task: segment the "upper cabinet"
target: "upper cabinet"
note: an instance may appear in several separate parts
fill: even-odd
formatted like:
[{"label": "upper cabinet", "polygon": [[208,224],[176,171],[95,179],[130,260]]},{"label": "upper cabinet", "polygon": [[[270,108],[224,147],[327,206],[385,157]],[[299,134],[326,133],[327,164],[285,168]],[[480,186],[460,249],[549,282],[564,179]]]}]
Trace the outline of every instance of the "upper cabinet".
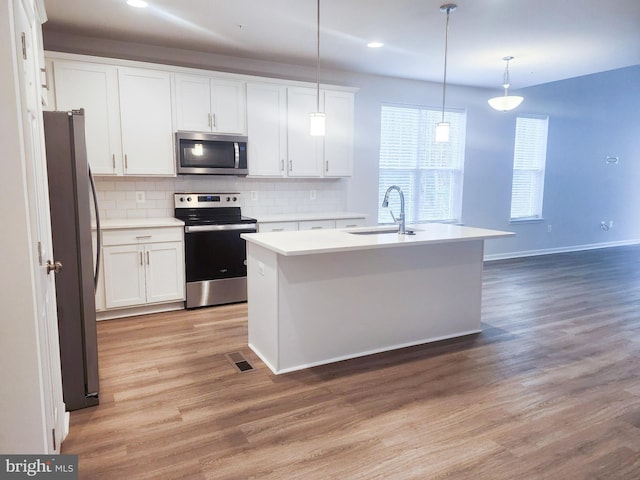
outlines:
[{"label": "upper cabinet", "polygon": [[326,116],[326,133],[324,139],[324,165],[323,176],[328,177],[343,177],[352,175],[354,127],[354,96],[351,92],[333,91],[326,90],[324,94],[324,104]]},{"label": "upper cabinet", "polygon": [[55,92],[56,106],[58,110],[68,110],[84,108],[85,112],[85,134],[88,159],[94,174],[104,174],[111,175],[122,174],[122,149],[121,144],[118,91],[118,77],[117,68],[107,65],[68,61],[54,61]]},{"label": "upper cabinet", "polygon": [[[287,96],[288,168],[288,175],[292,177],[318,177],[322,174],[323,143],[323,137],[309,135],[309,114],[318,110],[317,105],[317,89],[300,87],[288,88]],[[321,96],[321,107],[323,102]]]},{"label": "upper cabinet", "polygon": [[175,173],[171,100],[171,81],[169,73],[160,71],[118,67],[118,80],[120,95],[120,112],[122,135],[122,149],[124,157],[124,173],[132,175],[156,175],[160,174],[171,175]]},{"label": "upper cabinet", "polygon": [[248,83],[247,88],[247,113],[248,153],[250,175],[280,177],[285,176],[288,167],[287,158],[287,97],[287,87],[274,84]]},{"label": "upper cabinet", "polygon": [[177,130],[212,132],[224,134],[246,134],[246,87],[244,81],[214,77],[180,74],[175,74]]},{"label": "upper cabinet", "polygon": [[57,110],[85,109],[85,132],[88,160],[95,175],[175,175],[171,102],[171,85],[170,74],[166,72],[85,62],[54,60],[55,96]]},{"label": "upper cabinet", "polygon": [[249,175],[256,177],[300,178],[347,177],[352,175],[354,130],[354,89],[331,87],[320,89],[319,110],[326,112],[326,136],[311,136],[309,132],[309,114],[318,110],[317,88],[305,83],[228,74],[207,75],[207,71],[52,52],[46,60],[53,70],[52,108],[67,110],[84,108],[88,159],[94,173],[100,175],[175,176],[174,131],[191,131],[248,136],[248,155]]},{"label": "upper cabinet", "polygon": [[326,112],[326,135],[322,137],[311,136],[309,132],[309,113],[317,110],[317,92],[316,88],[288,87],[272,84],[248,83],[247,88],[247,108],[249,175],[254,176],[291,177],[346,177],[352,174],[354,118],[354,93],[345,91],[320,90],[320,108]]}]

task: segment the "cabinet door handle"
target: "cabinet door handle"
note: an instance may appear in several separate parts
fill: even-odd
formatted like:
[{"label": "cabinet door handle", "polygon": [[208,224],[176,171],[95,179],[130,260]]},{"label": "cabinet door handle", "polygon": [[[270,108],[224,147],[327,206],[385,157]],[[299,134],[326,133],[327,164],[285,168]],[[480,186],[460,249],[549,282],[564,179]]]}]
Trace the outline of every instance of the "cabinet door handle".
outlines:
[{"label": "cabinet door handle", "polygon": [[326,163],[325,170],[325,172],[329,172],[329,162],[328,160],[324,163]]},{"label": "cabinet door handle", "polygon": [[289,172],[293,171],[292,170],[292,160],[289,160]]},{"label": "cabinet door handle", "polygon": [[211,113],[208,113],[208,127],[212,128],[212,118]]},{"label": "cabinet door handle", "polygon": [[112,154],[112,165],[114,171],[116,168],[116,163],[115,154]]},{"label": "cabinet door handle", "polygon": [[270,231],[275,232],[279,232],[284,231],[284,228],[274,228]]},{"label": "cabinet door handle", "polygon": [[284,161],[285,163],[284,159],[281,159],[281,171],[284,171],[285,167],[284,169]]},{"label": "cabinet door handle", "polygon": [[150,255],[148,250],[146,253],[146,261],[147,265],[150,265]]},{"label": "cabinet door handle", "polygon": [[143,253],[141,252],[139,252],[140,264],[140,266],[143,266]]},{"label": "cabinet door handle", "polygon": [[139,240],[141,239],[152,238],[152,235],[142,235],[140,236],[136,236],[135,238]]},{"label": "cabinet door handle", "polygon": [[124,155],[125,163],[125,170],[128,169],[128,159],[127,154]]},{"label": "cabinet door handle", "polygon": [[311,228],[312,230],[323,229],[323,227],[321,226],[312,226]]},{"label": "cabinet door handle", "polygon": [[216,128],[216,114],[214,114],[216,113],[212,114],[212,127],[215,128]]}]

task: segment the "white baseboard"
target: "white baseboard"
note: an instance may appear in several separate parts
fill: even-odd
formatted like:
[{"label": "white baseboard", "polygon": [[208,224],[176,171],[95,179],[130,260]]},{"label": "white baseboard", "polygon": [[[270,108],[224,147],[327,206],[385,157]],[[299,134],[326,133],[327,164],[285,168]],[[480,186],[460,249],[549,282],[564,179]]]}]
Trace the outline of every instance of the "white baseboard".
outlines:
[{"label": "white baseboard", "polygon": [[148,314],[164,312],[184,309],[184,302],[182,301],[169,303],[146,305],[134,307],[100,311],[96,313],[96,320],[100,321]]},{"label": "white baseboard", "polygon": [[511,252],[503,254],[490,254],[484,256],[484,261],[488,262],[491,261],[517,258],[544,255],[582,251],[606,248],[640,244],[640,239],[632,240],[582,245],[577,245],[564,247],[560,247],[548,249],[534,250],[515,252]]}]

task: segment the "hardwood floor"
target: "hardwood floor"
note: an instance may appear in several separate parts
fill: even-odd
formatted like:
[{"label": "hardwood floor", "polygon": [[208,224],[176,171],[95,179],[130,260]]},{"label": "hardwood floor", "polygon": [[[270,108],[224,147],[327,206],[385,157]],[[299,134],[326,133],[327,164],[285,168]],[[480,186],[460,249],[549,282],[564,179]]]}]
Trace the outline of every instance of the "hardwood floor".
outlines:
[{"label": "hardwood floor", "polygon": [[[246,304],[235,305],[100,322],[98,327],[101,386],[101,405],[71,413],[71,431],[61,451],[79,455],[80,479],[341,479],[623,479],[640,479],[640,246],[634,246],[497,262],[485,264],[482,334],[400,350],[278,376],[273,375],[246,346]],[[240,350],[256,368],[240,374],[224,354]]]}]

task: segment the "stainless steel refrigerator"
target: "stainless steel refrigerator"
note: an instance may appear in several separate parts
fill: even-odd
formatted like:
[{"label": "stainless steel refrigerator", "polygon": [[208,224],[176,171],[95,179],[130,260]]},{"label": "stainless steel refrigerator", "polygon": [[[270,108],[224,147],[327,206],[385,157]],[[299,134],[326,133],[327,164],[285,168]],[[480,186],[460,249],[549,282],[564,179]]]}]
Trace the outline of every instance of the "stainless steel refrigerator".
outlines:
[{"label": "stainless steel refrigerator", "polygon": [[94,206],[94,216],[98,214],[95,190],[87,159],[83,109],[69,112],[44,112],[44,123],[53,246],[54,256],[62,265],[55,278],[62,375],[63,397],[68,411],[75,410],[99,404],[98,354],[95,303],[95,289],[99,264],[99,244],[94,258],[91,227],[92,215],[91,201]]}]

